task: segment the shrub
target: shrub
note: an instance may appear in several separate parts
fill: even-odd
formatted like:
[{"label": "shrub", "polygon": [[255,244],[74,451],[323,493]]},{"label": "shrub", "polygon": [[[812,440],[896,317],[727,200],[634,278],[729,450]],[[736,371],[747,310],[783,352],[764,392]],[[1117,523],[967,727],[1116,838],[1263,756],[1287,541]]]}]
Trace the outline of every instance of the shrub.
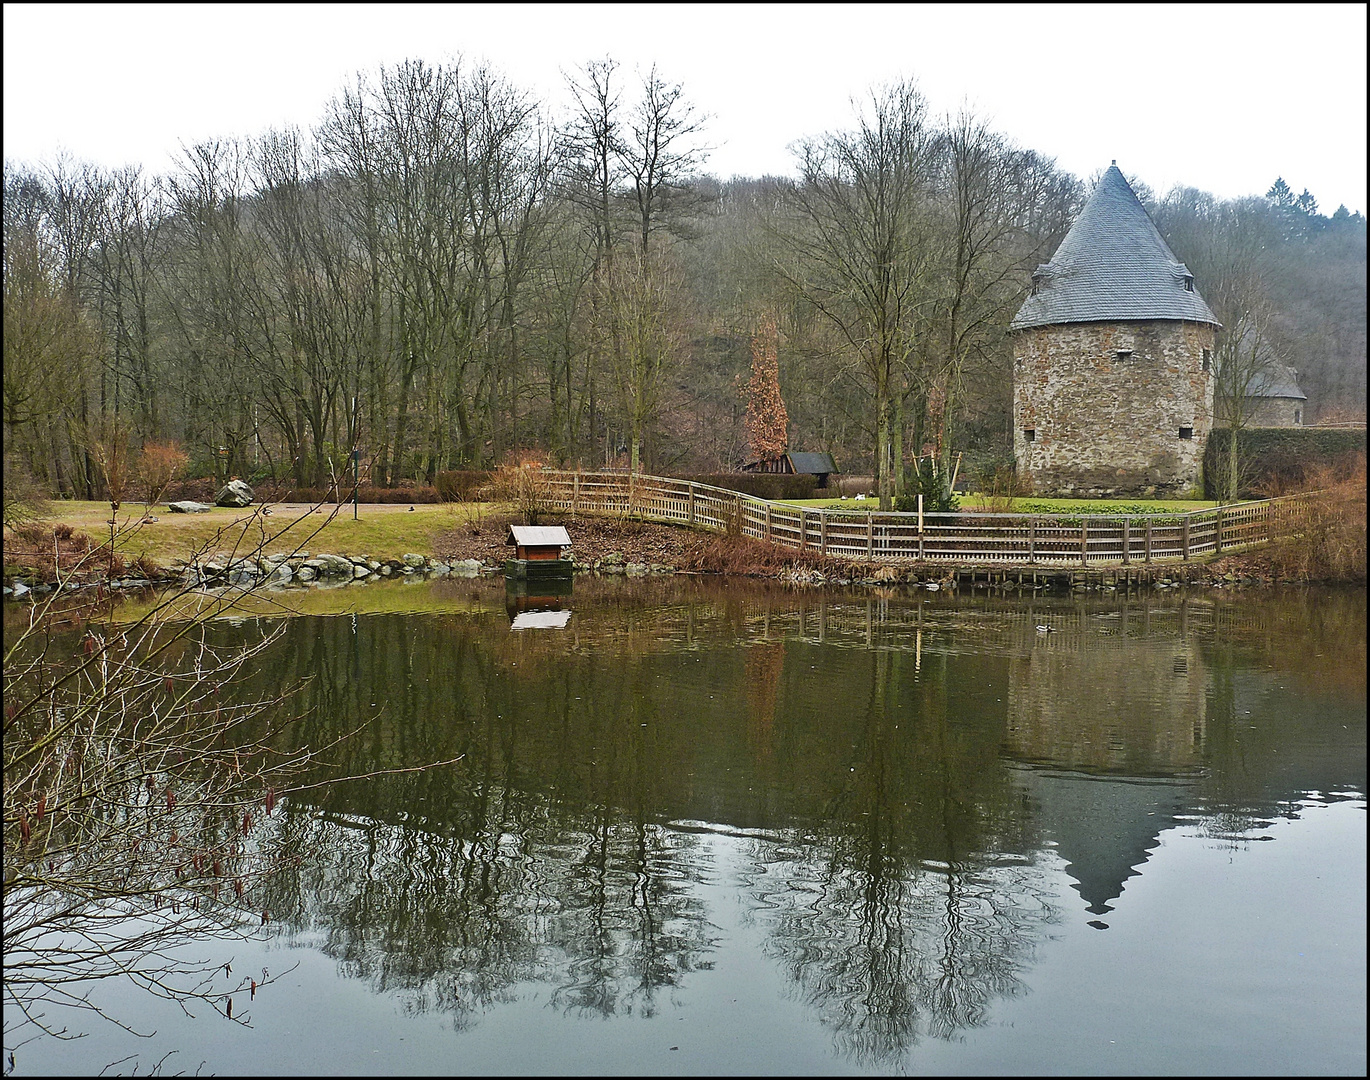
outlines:
[{"label": "shrub", "polygon": [[440,500],[444,502],[456,502],[473,501],[478,499],[480,490],[490,484],[495,474],[490,470],[450,470],[436,473],[434,485]]},{"label": "shrub", "polygon": [[479,492],[480,499],[512,504],[527,525],[537,525],[540,516],[548,510],[551,491],[549,481],[542,463],[533,456],[523,461],[502,464],[493,473],[491,479]]},{"label": "shrub", "polygon": [[678,478],[742,493],[769,500],[798,500],[814,498],[817,485],[817,477],[811,474],[726,473],[722,474],[703,474],[680,477]]},{"label": "shrub", "polygon": [[[1368,436],[1365,429],[1303,428],[1247,428],[1238,432],[1238,453],[1244,464],[1242,485],[1236,496],[1246,498],[1262,494],[1306,488],[1308,479],[1325,467],[1335,476],[1353,468],[1357,455],[1365,455]],[[1227,454],[1233,432],[1226,428],[1216,428],[1211,432],[1205,450],[1203,469],[1206,498],[1218,498],[1227,467]]]},{"label": "shrub", "polygon": [[1319,491],[1319,496],[1310,502],[1306,520],[1299,535],[1271,544],[1270,560],[1272,571],[1277,577],[1289,580],[1364,583],[1366,579],[1367,521],[1366,456],[1362,454],[1348,466],[1340,462],[1338,467],[1324,465],[1311,469],[1305,480],[1307,489]]},{"label": "shrub", "polygon": [[[336,503],[345,505],[353,501],[353,492],[350,487],[340,486],[336,489],[301,486],[280,486],[271,488],[265,487],[256,490],[260,502],[316,503]],[[364,485],[357,489],[357,502],[363,504],[435,504],[441,501],[436,488],[424,486],[386,488]]]}]

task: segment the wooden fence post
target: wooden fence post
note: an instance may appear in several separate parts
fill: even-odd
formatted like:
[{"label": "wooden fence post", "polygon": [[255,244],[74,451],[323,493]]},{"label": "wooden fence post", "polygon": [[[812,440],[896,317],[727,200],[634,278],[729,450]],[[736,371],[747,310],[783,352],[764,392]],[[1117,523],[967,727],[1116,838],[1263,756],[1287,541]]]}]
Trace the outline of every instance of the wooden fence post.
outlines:
[{"label": "wooden fence post", "polygon": [[1222,508],[1218,507],[1216,511],[1215,536],[1215,554],[1221,553],[1223,545],[1223,515]]},{"label": "wooden fence post", "polygon": [[807,509],[800,506],[799,535],[799,548],[801,552],[807,549]]},{"label": "wooden fence post", "polygon": [[768,543],[772,542],[772,508],[769,500],[765,507],[765,538]]},{"label": "wooden fence post", "polygon": [[688,481],[688,509],[687,516],[689,525],[693,526],[696,521],[696,508],[695,485],[694,481]]},{"label": "wooden fence post", "polygon": [[1123,517],[1122,556],[1122,561],[1124,565],[1130,564],[1130,517]]},{"label": "wooden fence post", "polygon": [[1152,561],[1153,522],[1149,517],[1146,522],[1145,542],[1144,551],[1144,562],[1149,565]]},{"label": "wooden fence post", "polygon": [[580,479],[579,470],[573,476],[571,510],[573,517],[577,512],[578,506]]},{"label": "wooden fence post", "polygon": [[874,514],[869,512],[867,522],[867,559],[873,558],[874,553],[873,549],[874,545]]},{"label": "wooden fence post", "polygon": [[1189,559],[1190,537],[1190,515],[1185,515],[1182,519],[1182,559],[1187,562]]},{"label": "wooden fence post", "polygon": [[1028,564],[1035,564],[1035,533],[1036,519],[1030,517],[1028,527]]},{"label": "wooden fence post", "polygon": [[1087,565],[1088,523],[1088,518],[1081,518],[1081,535],[1080,548],[1081,562],[1082,566]]},{"label": "wooden fence post", "polygon": [[820,547],[821,553],[826,557],[828,553],[828,546],[827,535],[828,531],[827,522],[827,512],[824,508],[820,510]]}]

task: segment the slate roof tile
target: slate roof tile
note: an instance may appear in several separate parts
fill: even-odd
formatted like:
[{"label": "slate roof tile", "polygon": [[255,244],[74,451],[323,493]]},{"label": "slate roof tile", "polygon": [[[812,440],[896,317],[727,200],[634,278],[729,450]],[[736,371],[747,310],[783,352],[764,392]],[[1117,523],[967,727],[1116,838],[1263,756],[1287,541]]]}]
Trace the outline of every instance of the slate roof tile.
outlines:
[{"label": "slate roof tile", "polygon": [[1108,169],[1049,263],[1041,264],[1033,275],[1034,289],[1011,323],[1012,330],[1074,322],[1163,319],[1192,321],[1220,325],[1196,288],[1186,289],[1186,279],[1193,280],[1187,268],[1177,260],[1115,163]]}]

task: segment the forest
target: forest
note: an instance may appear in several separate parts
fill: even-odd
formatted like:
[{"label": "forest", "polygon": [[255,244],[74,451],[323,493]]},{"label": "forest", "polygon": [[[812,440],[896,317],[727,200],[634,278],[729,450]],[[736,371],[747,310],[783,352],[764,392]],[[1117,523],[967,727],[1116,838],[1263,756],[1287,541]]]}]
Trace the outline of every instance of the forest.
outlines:
[{"label": "forest", "polygon": [[[1012,462],[1010,319],[1087,196],[1090,185],[968,112],[936,117],[912,81],[877,87],[853,107],[850,126],[796,143],[794,177],[714,177],[707,172],[709,127],[684,88],[654,69],[634,76],[608,58],[574,70],[558,102],[541,102],[488,65],[410,61],[363,75],[338,91],[313,127],[185,146],[167,175],[59,160],[4,164],[4,475],[6,491],[102,498],[109,459],[151,446],[189,475],[315,487],[351,482],[355,449],[363,485],[430,485],[438,474],[533,456],[552,465],[643,468],[662,474],[729,471],[774,447],[832,452],[842,472],[875,475],[883,503],[912,483],[945,489],[954,458],[982,475]],[[1188,265],[1233,345],[1253,341],[1298,372],[1312,422],[1365,419],[1366,229],[1360,210],[1321,214],[1315,197],[1277,178],[1265,195],[1226,201],[1184,186],[1160,196],[1128,177],[1178,257]]]}]

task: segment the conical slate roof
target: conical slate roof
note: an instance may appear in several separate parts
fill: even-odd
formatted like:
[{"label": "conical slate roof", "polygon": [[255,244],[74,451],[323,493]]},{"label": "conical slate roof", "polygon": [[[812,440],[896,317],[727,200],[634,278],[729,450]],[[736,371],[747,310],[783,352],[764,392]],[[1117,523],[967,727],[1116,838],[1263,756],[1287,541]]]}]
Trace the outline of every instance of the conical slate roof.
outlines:
[{"label": "conical slate roof", "polygon": [[1177,260],[1115,163],[1108,169],[1051,260],[1039,266],[1033,276],[1033,291],[1010,325],[1014,329],[1075,322],[1164,319],[1219,324],[1197,290],[1189,270]]}]

